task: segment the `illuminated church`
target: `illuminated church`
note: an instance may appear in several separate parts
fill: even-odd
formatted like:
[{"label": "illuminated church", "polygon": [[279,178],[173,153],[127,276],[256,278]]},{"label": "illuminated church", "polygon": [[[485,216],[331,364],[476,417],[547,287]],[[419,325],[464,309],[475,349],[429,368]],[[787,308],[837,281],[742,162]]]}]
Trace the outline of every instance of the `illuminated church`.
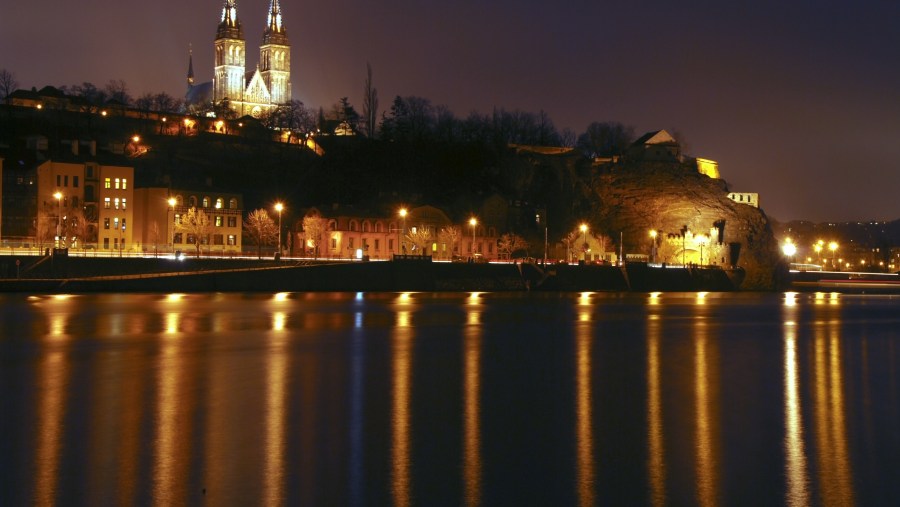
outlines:
[{"label": "illuminated church", "polygon": [[259,62],[254,70],[248,71],[246,67],[246,42],[244,38],[242,25],[237,13],[236,0],[225,0],[215,39],[215,61],[213,82],[194,85],[192,54],[189,61],[187,103],[192,106],[210,102],[214,104],[225,103],[240,116],[249,115],[257,116],[262,113],[291,100],[290,61],[290,46],[283,22],[279,0],[271,0],[261,46]]}]

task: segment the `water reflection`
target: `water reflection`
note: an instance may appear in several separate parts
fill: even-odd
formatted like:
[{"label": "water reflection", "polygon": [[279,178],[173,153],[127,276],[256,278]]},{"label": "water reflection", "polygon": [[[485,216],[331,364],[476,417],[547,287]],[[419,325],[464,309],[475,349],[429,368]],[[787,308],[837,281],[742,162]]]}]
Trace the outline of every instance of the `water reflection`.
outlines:
[{"label": "water reflection", "polygon": [[[651,505],[658,507],[666,505],[666,465],[663,429],[661,394],[660,349],[661,331],[660,316],[656,313],[649,313],[647,317],[647,385],[648,453],[647,472],[650,483],[650,497]],[[650,305],[658,306],[659,300],[657,293],[649,298]]]},{"label": "water reflection", "polygon": [[785,471],[787,485],[785,503],[790,506],[797,507],[809,505],[807,462],[805,448],[803,419],[800,392],[800,382],[797,347],[797,316],[796,293],[786,293],[783,311],[784,367],[784,413],[785,429],[784,452],[786,458]]},{"label": "water reflection", "polygon": [[[288,339],[285,333],[287,314],[283,311],[277,310],[272,312],[272,329],[269,335],[267,366],[265,428],[265,480],[264,484],[266,504],[271,506],[284,504],[284,483],[286,438],[288,359]],[[273,299],[276,304],[286,301],[282,294],[276,294]]]},{"label": "water reflection", "polygon": [[814,399],[816,424],[814,429],[818,452],[818,462],[820,495],[825,505],[846,506],[854,505],[851,464],[848,460],[847,436],[843,389],[841,344],[840,335],[840,322],[828,317],[815,325],[814,350],[815,371],[814,375],[815,395]]},{"label": "water reflection", "polygon": [[38,417],[37,439],[35,446],[37,457],[37,471],[35,475],[34,496],[37,505],[51,505],[55,503],[61,451],[61,433],[66,427],[64,420],[68,378],[70,366],[67,347],[68,337],[66,333],[66,323],[67,313],[49,313],[47,322],[48,333],[44,344],[45,352],[39,367],[39,375],[40,397],[37,411]]},{"label": "water reflection", "polygon": [[[698,319],[694,322],[695,412],[695,466],[697,494],[697,502],[703,506],[713,506],[718,504],[718,477],[719,471],[717,450],[718,444],[718,403],[717,388],[719,380],[716,366],[718,362],[715,351],[715,345],[710,343],[707,321]],[[705,297],[698,296],[697,305],[705,304]]]},{"label": "water reflection", "polygon": [[463,355],[463,391],[464,395],[463,408],[463,482],[465,505],[473,507],[481,504],[481,479],[482,475],[480,413],[481,343],[482,328],[481,323],[481,302],[478,293],[472,293],[466,303],[467,325],[464,332]]},{"label": "water reflection", "polygon": [[179,417],[184,415],[181,411],[184,407],[179,394],[183,379],[183,359],[181,347],[181,337],[178,333],[180,312],[176,310],[165,313],[166,327],[167,331],[160,336],[162,349],[158,355],[157,376],[157,433],[155,449],[154,495],[162,505],[172,505],[182,501],[184,492],[180,489],[184,483],[180,479],[186,474],[182,466],[185,462],[176,458],[178,450],[177,435],[185,435],[185,428],[178,428]]},{"label": "water reflection", "polygon": [[577,322],[575,328],[576,352],[576,432],[577,454],[577,493],[580,506],[585,507],[595,505],[595,471],[591,384],[592,368],[591,354],[593,337],[591,322],[592,302],[590,293],[582,293],[578,301],[577,314]]},{"label": "water reflection", "polygon": [[[414,329],[411,325],[411,309],[398,309],[392,340],[392,363],[393,385],[392,408],[392,489],[395,505],[402,507],[410,506],[411,500],[410,475],[411,471],[410,440],[410,395],[412,379],[412,353]],[[399,308],[407,308],[412,302],[409,293],[399,295],[397,303]]]}]

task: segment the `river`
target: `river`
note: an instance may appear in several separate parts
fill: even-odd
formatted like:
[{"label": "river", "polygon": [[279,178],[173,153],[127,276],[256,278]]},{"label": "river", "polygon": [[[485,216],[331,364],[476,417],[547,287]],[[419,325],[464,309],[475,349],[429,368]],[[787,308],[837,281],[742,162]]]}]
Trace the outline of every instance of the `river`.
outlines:
[{"label": "river", "polygon": [[896,505],[900,491],[900,297],[803,293],[351,293],[0,295],[0,505],[486,505]]}]

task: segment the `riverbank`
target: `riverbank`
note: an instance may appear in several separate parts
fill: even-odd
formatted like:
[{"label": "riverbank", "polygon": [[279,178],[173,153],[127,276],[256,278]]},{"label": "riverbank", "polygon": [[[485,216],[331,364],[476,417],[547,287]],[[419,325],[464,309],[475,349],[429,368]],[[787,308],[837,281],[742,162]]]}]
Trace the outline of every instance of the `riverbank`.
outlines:
[{"label": "riverbank", "polygon": [[542,265],[523,263],[480,264],[432,262],[430,258],[411,257],[387,262],[340,262],[303,260],[215,259],[193,259],[154,258],[134,259],[52,258],[28,259],[26,270],[19,261],[19,278],[9,277],[9,266],[0,266],[8,276],[0,281],[0,292],[68,293],[109,292],[183,292],[338,291],[521,291],[533,290],[566,291],[730,291],[739,289],[741,273],[712,267],[672,268],[654,267],[643,264],[630,264],[624,268],[605,265]]}]

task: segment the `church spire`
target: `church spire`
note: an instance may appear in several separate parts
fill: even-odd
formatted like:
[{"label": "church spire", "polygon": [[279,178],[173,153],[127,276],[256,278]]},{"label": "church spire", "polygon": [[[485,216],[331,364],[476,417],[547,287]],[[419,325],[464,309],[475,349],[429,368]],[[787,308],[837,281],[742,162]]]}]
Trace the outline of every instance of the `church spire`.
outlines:
[{"label": "church spire", "polygon": [[194,74],[192,60],[192,46],[188,46],[190,47],[189,52],[189,64],[187,76],[187,81],[189,90],[193,86],[194,82]]},{"label": "church spire", "polygon": [[238,18],[236,6],[236,0],[225,0],[220,21],[217,32],[217,38],[243,39],[243,34],[241,24]]},{"label": "church spire", "polygon": [[278,0],[271,0],[267,20],[266,32],[271,32],[284,34],[284,30],[280,5]]}]

